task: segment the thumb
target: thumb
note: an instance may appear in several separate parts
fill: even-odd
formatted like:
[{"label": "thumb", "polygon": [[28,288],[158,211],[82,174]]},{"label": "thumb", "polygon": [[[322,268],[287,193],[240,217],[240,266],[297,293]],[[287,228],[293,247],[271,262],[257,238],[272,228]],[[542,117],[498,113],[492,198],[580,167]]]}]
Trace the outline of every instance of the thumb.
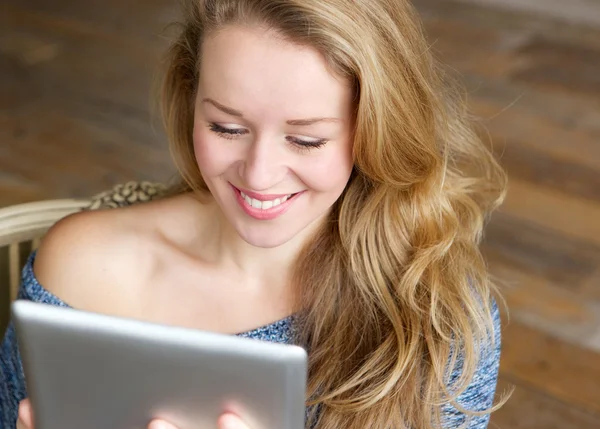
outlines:
[{"label": "thumb", "polygon": [[249,429],[247,425],[237,416],[231,413],[227,413],[220,416],[218,420],[218,425],[219,429]]},{"label": "thumb", "polygon": [[175,426],[163,420],[155,419],[150,422],[148,426],[148,429],[177,429]]},{"label": "thumb", "polygon": [[20,402],[18,410],[18,417],[26,428],[33,428],[33,422],[32,409],[31,404],[29,399],[25,399]]}]

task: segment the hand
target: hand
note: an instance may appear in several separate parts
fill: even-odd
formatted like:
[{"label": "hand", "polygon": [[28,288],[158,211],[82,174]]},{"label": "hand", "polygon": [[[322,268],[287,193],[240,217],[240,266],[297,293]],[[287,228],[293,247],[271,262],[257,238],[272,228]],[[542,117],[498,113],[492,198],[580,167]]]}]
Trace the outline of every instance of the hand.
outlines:
[{"label": "hand", "polygon": [[[31,404],[28,398],[20,402],[18,412],[18,419],[16,429],[34,429]],[[217,421],[219,429],[250,429],[240,418],[235,415],[230,413],[225,413]],[[149,424],[148,429],[179,429],[171,424],[162,420],[154,420]]]},{"label": "hand", "polygon": [[[219,429],[250,429],[240,418],[235,415],[230,413],[227,413],[220,416],[217,423]],[[154,420],[149,424],[148,429],[179,429],[171,424],[162,420]],[[29,429],[27,426],[22,429]]]},{"label": "hand", "polygon": [[18,410],[18,418],[16,426],[16,429],[34,429],[33,422],[33,418],[31,406],[29,399],[25,399],[20,402]]}]

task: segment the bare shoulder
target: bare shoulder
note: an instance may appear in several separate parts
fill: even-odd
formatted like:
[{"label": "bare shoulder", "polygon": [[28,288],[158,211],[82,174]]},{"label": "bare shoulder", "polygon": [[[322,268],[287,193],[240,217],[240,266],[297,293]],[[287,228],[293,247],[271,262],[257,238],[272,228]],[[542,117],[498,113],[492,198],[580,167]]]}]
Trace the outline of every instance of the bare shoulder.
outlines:
[{"label": "bare shoulder", "polygon": [[[131,282],[136,280],[132,273],[132,269],[145,259],[139,252],[144,247],[139,245],[143,237],[143,226],[133,223],[130,209],[112,209],[108,210],[81,212],[65,217],[54,225],[45,236],[37,252],[34,264],[34,272],[40,284],[49,291],[71,306],[92,311],[100,311],[108,305],[114,305],[116,313],[128,291],[137,286]],[[125,283],[129,283],[128,289],[121,286]],[[138,274],[143,275],[143,269],[138,269]]]},{"label": "bare shoulder", "polygon": [[36,255],[34,271],[39,283],[49,291],[71,306],[92,311],[116,314],[128,314],[140,295],[140,289],[151,278],[161,246],[166,241],[165,234],[173,234],[164,220],[187,216],[185,202],[178,197],[117,209],[80,212],[66,217],[55,224],[44,237]]}]

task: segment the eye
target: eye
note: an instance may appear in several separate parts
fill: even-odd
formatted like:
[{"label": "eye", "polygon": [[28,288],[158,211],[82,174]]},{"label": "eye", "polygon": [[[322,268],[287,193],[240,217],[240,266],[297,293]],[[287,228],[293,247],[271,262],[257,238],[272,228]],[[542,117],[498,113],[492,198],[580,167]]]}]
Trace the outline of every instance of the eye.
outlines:
[{"label": "eye", "polygon": [[221,137],[228,139],[233,139],[241,135],[247,134],[247,130],[240,128],[227,128],[222,126],[215,123],[209,123],[208,126],[211,131],[215,133]]},{"label": "eye", "polygon": [[[325,139],[314,139],[312,140],[296,138],[298,137],[287,136],[286,141],[293,145],[295,149],[304,152],[319,148],[325,145],[329,141]],[[243,128],[227,128],[215,123],[209,123],[208,126],[211,131],[223,138],[228,139],[234,139],[239,136],[247,134],[247,130]]]},{"label": "eye", "polygon": [[285,138],[288,142],[295,146],[296,149],[303,151],[308,151],[312,149],[316,149],[322,147],[329,141],[325,139],[307,140],[289,136]]}]

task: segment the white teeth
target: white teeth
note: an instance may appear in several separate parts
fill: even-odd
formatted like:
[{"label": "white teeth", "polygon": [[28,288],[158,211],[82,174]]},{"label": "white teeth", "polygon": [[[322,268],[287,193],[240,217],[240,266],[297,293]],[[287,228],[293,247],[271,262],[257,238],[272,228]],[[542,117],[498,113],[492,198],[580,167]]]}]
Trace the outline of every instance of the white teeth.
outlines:
[{"label": "white teeth", "polygon": [[277,206],[283,203],[289,199],[293,195],[291,194],[274,200],[268,201],[262,201],[255,199],[251,198],[247,195],[240,191],[240,193],[243,198],[248,205],[254,208],[265,210],[267,210]]}]

